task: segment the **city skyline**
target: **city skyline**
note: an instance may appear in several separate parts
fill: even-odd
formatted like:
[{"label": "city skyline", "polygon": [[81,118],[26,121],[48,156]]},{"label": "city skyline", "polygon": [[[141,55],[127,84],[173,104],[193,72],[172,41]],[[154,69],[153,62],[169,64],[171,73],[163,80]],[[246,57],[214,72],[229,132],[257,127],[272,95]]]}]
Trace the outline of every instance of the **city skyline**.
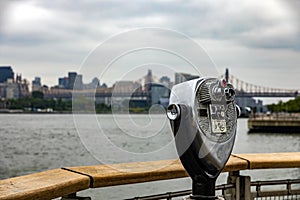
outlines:
[{"label": "city skyline", "polygon": [[[77,77],[80,79],[80,82],[85,85],[88,85],[92,83],[97,79],[99,82],[100,86],[106,85],[108,87],[113,87],[116,83],[121,82],[129,82],[127,81],[133,82],[137,82],[141,81],[141,79],[146,77],[150,70],[152,72],[151,68],[147,70],[149,71],[145,71],[143,76],[138,78],[134,80],[130,79],[120,80],[114,80],[114,81],[111,85],[107,85],[105,82],[101,82],[101,80],[97,78],[99,77],[94,77],[90,80],[87,80],[83,81],[84,74],[79,74],[75,71],[70,71],[65,74],[55,78],[57,82],[53,85],[47,85],[43,83],[43,77],[39,76],[36,75],[31,81],[27,78],[22,76],[22,72],[15,72],[13,66],[0,66],[1,70],[6,68],[10,69],[12,74],[11,73],[10,79],[14,79],[12,80],[15,81],[19,78],[18,77],[27,82],[27,83],[30,88],[34,87],[34,85],[42,87],[43,86],[45,86],[49,88],[64,86],[64,89],[73,89],[73,86]],[[160,77],[156,77],[155,74],[152,74],[153,79],[152,82],[156,83],[163,82],[167,79],[169,79],[169,82],[172,83],[174,82],[174,79],[166,75]],[[60,84],[61,79],[70,78],[71,75],[71,79],[74,79],[69,83],[70,82],[64,83],[67,85],[64,85]],[[6,82],[9,80],[3,80],[0,82]],[[173,74],[174,78],[176,75],[177,74]]]},{"label": "city skyline", "polygon": [[[34,79],[35,75],[43,77],[43,82],[47,85],[54,85],[58,76],[69,71],[79,71],[85,59],[93,49],[114,35],[133,29],[147,27],[155,27],[174,30],[186,35],[203,47],[214,61],[218,72],[223,72],[228,66],[233,74],[237,75],[243,80],[257,84],[271,87],[276,85],[278,87],[295,89],[299,88],[298,78],[300,73],[299,14],[299,2],[291,0],[286,1],[274,0],[264,2],[246,0],[242,2],[238,1],[222,1],[217,3],[205,0],[186,2],[179,1],[127,2],[117,1],[107,1],[84,3],[79,2],[70,4],[66,2],[56,1],[30,1],[1,1],[0,60],[0,65],[12,65],[17,72],[23,71],[22,75],[30,80]],[[180,65],[181,71],[185,73],[185,66]],[[110,76],[106,76],[103,81],[107,82]],[[127,66],[122,71],[125,75]]]}]

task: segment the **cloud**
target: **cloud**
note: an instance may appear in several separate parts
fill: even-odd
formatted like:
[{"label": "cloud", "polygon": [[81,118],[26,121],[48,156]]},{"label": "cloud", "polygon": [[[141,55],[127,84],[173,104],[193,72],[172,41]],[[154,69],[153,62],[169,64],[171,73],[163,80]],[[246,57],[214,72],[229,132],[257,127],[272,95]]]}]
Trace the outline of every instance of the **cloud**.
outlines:
[{"label": "cloud", "polygon": [[[295,39],[299,36],[299,32],[294,15],[285,3],[278,0],[262,1],[254,0],[208,1],[167,1],[163,2],[157,1],[75,1],[71,3],[68,1],[59,1],[42,1],[23,3],[18,2],[11,6],[13,10],[7,20],[6,33],[13,36],[16,34],[29,34],[38,35],[37,39],[45,36],[45,43],[49,39],[55,39],[59,42],[74,38],[83,38],[83,37],[96,39],[128,29],[139,27],[166,27],[180,31],[197,38],[220,39],[228,39],[235,40],[244,45],[254,46],[266,48],[295,48],[295,42],[299,45]],[[30,37],[24,37],[23,40],[30,40]]]},{"label": "cloud", "polygon": [[[299,53],[300,48],[299,15],[300,3],[296,0],[270,0],[266,1],[252,0],[228,0],[212,1],[207,0],[197,1],[161,1],[157,0],[151,1],[144,0],[138,1],[105,0],[97,1],[73,1],[61,0],[45,1],[11,1],[3,6],[1,1],[1,14],[0,45],[0,62],[19,66],[24,65],[33,75],[36,70],[34,62],[57,71],[56,65],[74,65],[79,66],[85,56],[100,43],[115,34],[135,28],[146,27],[157,27],[173,29],[181,32],[200,42],[211,45],[207,49],[212,52],[222,66],[229,61],[221,58],[233,56],[228,52],[238,53],[237,49],[243,49],[244,55],[257,54],[257,52],[266,54],[269,60],[262,62],[259,58],[250,62],[255,66],[271,65],[274,51],[282,51],[284,56],[288,51]],[[241,65],[245,61],[237,57],[235,63]],[[289,62],[295,64],[295,57],[291,56],[294,60]],[[282,57],[282,62],[288,61]],[[17,70],[22,71],[21,66]],[[214,41],[206,43],[204,41]],[[222,44],[230,44],[225,46]],[[277,52],[274,56],[278,56]]]},{"label": "cloud", "polygon": [[[195,5],[200,11],[199,13],[191,11],[186,17],[179,15],[172,18],[175,23],[179,25],[179,30],[183,30],[193,37],[220,40],[231,40],[245,46],[263,48],[291,48],[293,49],[300,46],[298,38],[299,36],[299,29],[294,14],[283,2],[277,1],[237,1],[234,0],[230,1],[211,1],[205,5],[199,3]],[[204,13],[200,12],[205,9]]]}]

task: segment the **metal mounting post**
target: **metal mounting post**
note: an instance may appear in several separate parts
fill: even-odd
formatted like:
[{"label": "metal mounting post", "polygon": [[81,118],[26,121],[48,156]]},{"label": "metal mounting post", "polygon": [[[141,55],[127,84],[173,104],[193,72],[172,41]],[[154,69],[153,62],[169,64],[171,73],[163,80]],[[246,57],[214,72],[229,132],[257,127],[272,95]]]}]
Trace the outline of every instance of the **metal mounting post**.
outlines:
[{"label": "metal mounting post", "polygon": [[213,200],[216,198],[215,195],[215,185],[216,179],[209,178],[202,176],[197,176],[195,180],[193,180],[192,188],[192,192],[191,199],[202,200]]}]

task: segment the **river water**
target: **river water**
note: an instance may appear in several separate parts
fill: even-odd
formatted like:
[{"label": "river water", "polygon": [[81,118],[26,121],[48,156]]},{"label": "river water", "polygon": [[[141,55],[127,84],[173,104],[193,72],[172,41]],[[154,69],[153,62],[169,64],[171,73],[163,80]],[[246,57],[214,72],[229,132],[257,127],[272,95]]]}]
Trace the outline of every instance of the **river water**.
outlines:
[{"label": "river water", "polygon": [[[177,158],[175,147],[169,124],[164,115],[77,115],[33,114],[1,114],[0,119],[0,179],[23,175],[61,167],[129,162]],[[233,153],[258,153],[281,152],[295,152],[300,151],[300,134],[270,133],[247,133],[247,119],[238,119],[238,130]],[[188,189],[191,183],[189,177],[175,180],[129,185],[87,190],[79,193],[83,196],[90,196],[94,199],[121,199],[149,194]],[[277,169],[275,170],[265,170],[245,171],[241,173],[251,175],[252,180],[267,179],[300,178],[300,169]],[[222,174],[217,182],[221,183],[225,181],[226,174]]]}]

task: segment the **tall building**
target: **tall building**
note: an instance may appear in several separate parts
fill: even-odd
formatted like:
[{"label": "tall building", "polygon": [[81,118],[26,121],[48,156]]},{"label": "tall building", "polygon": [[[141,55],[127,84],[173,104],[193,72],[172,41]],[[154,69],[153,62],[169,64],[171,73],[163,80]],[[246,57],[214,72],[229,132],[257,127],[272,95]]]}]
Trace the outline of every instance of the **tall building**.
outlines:
[{"label": "tall building", "polygon": [[87,84],[84,84],[84,89],[95,89],[100,88],[100,80],[96,77],[91,80],[93,81]]},{"label": "tall building", "polygon": [[28,97],[30,95],[29,90],[29,84],[27,80],[26,79],[22,79],[20,76],[21,79],[19,80],[21,81],[16,83],[18,84],[20,88],[20,92],[19,97]]},{"label": "tall building", "polygon": [[236,97],[235,100],[238,106],[240,107],[241,111],[241,116],[244,117],[248,117],[252,110],[253,111],[260,112],[264,112],[266,111],[266,107],[263,105],[263,101],[258,99],[258,100],[255,99],[251,97]]},{"label": "tall building", "polygon": [[0,83],[4,83],[5,82],[9,79],[15,80],[14,79],[14,73],[11,66],[0,66]]},{"label": "tall building", "polygon": [[77,72],[69,72],[68,75],[68,85],[67,89],[75,89],[79,90],[83,89],[83,76],[80,74],[75,73]]},{"label": "tall building", "polygon": [[169,104],[170,90],[169,88],[161,84],[152,83],[151,86],[151,105],[158,104],[159,104],[165,107],[165,109],[168,105]]},{"label": "tall building", "polygon": [[41,78],[39,77],[34,77],[36,78],[32,81],[32,85],[33,84],[40,86],[41,86]]},{"label": "tall building", "polygon": [[20,84],[17,83],[12,80],[14,79],[7,79],[6,95],[6,99],[18,99],[20,96]]},{"label": "tall building", "polygon": [[58,79],[58,87],[63,89],[67,89],[69,85],[69,81],[68,77],[62,77]]},{"label": "tall building", "polygon": [[22,75],[20,74],[16,74],[16,83],[22,83]]},{"label": "tall building", "polygon": [[6,92],[7,84],[3,83],[0,83],[0,99],[6,98]]},{"label": "tall building", "polygon": [[73,89],[75,82],[77,74],[76,72],[69,72],[68,75],[68,81],[69,79],[68,85],[68,89]]},{"label": "tall building", "polygon": [[39,77],[35,77],[35,78],[32,82],[32,91],[40,91],[41,89],[42,84],[41,83],[41,78]]},{"label": "tall building", "polygon": [[175,84],[177,84],[187,81],[192,80],[200,77],[196,75],[193,75],[185,73],[175,73]]},{"label": "tall building", "polygon": [[93,79],[91,83],[93,87],[93,88],[97,88],[100,87],[100,80],[96,77],[94,78]]},{"label": "tall building", "polygon": [[151,84],[153,81],[152,72],[153,71],[149,69],[147,74],[145,78],[144,88],[146,92],[150,92],[151,90]]},{"label": "tall building", "polygon": [[81,90],[83,89],[83,76],[81,74],[77,74],[76,78],[74,83],[75,83],[73,87],[74,89]]}]

